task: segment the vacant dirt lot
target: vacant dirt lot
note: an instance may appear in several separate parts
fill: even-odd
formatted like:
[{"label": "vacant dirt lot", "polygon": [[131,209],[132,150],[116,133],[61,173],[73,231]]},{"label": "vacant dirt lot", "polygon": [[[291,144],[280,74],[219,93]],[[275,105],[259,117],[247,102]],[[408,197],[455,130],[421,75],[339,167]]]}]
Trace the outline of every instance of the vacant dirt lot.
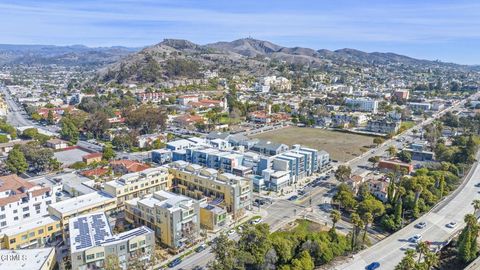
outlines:
[{"label": "vacant dirt lot", "polygon": [[348,133],[312,128],[289,127],[278,130],[254,135],[253,138],[256,138],[286,144],[290,146],[294,144],[300,144],[312,148],[329,152],[332,159],[341,161],[345,161],[349,160],[365,151],[365,148],[371,146],[373,143],[373,137]]}]

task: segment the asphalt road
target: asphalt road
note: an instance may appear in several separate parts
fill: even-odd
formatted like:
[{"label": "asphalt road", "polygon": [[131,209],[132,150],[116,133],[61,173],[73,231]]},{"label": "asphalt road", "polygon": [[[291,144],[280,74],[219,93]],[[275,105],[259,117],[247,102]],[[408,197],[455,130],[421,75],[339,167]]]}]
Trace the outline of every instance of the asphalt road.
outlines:
[{"label": "asphalt road", "polygon": [[[477,162],[472,169],[459,189],[448,197],[435,208],[401,230],[373,246],[355,255],[353,259],[333,269],[364,269],[366,265],[376,261],[380,263],[380,269],[393,269],[404,256],[405,249],[410,248],[414,248],[415,244],[408,242],[409,238],[417,234],[422,235],[422,241],[430,241],[434,247],[444,244],[453,236],[461,230],[465,224],[463,220],[465,215],[469,213],[473,213],[473,208],[470,203],[475,199],[480,199],[480,188],[475,187],[475,184],[479,182],[480,176],[480,168]],[[418,229],[413,226],[421,221],[426,222],[427,226],[423,229]],[[455,222],[459,225],[452,229],[445,226],[451,222]],[[480,154],[477,154],[477,159],[480,159]]]}]

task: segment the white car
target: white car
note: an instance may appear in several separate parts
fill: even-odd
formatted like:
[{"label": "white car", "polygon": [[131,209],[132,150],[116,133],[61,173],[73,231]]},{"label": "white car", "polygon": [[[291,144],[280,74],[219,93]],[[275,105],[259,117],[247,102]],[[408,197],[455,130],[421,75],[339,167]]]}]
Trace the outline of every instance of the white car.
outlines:
[{"label": "white car", "polygon": [[236,233],[237,232],[233,229],[229,230],[227,233],[228,235],[232,235]]},{"label": "white car", "polygon": [[255,225],[256,224],[258,224],[263,221],[262,220],[261,218],[257,218],[253,220],[252,221],[251,223]]},{"label": "white car", "polygon": [[455,228],[457,225],[457,223],[455,222],[451,222],[447,224],[446,227],[451,228]]},{"label": "white car", "polygon": [[417,223],[415,226],[416,228],[421,229],[422,229],[426,227],[426,222],[419,222],[421,223]]},{"label": "white car", "polygon": [[409,239],[409,242],[416,243],[418,243],[422,238],[422,236],[417,234],[418,235],[415,235]]}]

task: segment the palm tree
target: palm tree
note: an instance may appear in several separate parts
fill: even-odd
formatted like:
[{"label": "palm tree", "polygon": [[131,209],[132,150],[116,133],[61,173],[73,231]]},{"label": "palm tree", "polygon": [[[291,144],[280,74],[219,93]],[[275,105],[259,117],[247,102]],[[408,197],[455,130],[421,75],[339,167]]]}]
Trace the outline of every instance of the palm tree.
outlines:
[{"label": "palm tree", "polygon": [[358,214],[358,213],[352,213],[351,216],[351,221],[353,225],[352,230],[352,241],[351,246],[352,244],[352,249],[353,251],[356,245],[359,231],[359,228],[363,227],[363,222]]},{"label": "palm tree", "polygon": [[480,199],[477,199],[473,200],[471,204],[474,208],[474,213],[478,211],[480,208]]},{"label": "palm tree", "polygon": [[417,245],[416,249],[419,254],[418,263],[420,263],[421,259],[423,254],[426,254],[429,250],[429,244],[428,246],[427,242],[421,242]]},{"label": "palm tree", "polygon": [[464,220],[468,227],[473,228],[476,226],[477,226],[477,219],[475,215],[471,214],[467,214],[466,216],[465,214]]},{"label": "palm tree", "polygon": [[420,185],[416,185],[415,188],[415,194],[414,205],[417,206],[418,201],[421,194],[423,190],[423,187]]},{"label": "palm tree", "polygon": [[439,258],[438,254],[434,253],[434,252],[429,251],[425,254],[424,259],[424,260],[428,270],[429,270],[434,267],[438,266],[440,261]]},{"label": "palm tree", "polygon": [[332,210],[330,214],[330,218],[332,219],[333,226],[332,224],[332,228],[334,231],[336,227],[336,223],[341,219],[341,213],[337,210]]},{"label": "palm tree", "polygon": [[415,254],[415,250],[409,249],[405,252],[405,256],[401,261],[395,268],[395,270],[410,270],[415,269],[416,265],[414,258]]},{"label": "palm tree", "polygon": [[370,224],[372,224],[374,219],[373,215],[369,212],[367,212],[366,214],[365,212],[363,219],[364,217],[364,233],[362,239],[362,243],[364,243],[366,239],[367,230],[368,230]]}]

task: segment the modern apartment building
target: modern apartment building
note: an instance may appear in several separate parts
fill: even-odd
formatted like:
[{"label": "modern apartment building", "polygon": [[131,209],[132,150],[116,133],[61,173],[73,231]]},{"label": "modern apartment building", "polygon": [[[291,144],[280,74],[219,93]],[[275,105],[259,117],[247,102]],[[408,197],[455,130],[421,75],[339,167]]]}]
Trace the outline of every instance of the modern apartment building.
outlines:
[{"label": "modern apartment building", "polygon": [[56,197],[52,195],[52,191],[50,187],[43,187],[27,181],[13,174],[0,177],[0,229],[10,226],[22,223],[24,221],[31,218],[41,217],[48,214],[47,208],[51,204],[56,202]]},{"label": "modern apartment building", "polygon": [[58,218],[47,215],[46,216],[25,220],[20,224],[10,226],[0,230],[0,248],[6,249],[43,248],[47,243],[51,243],[57,240],[61,239],[62,229]]},{"label": "modern apartment building", "polygon": [[217,205],[225,207],[227,211],[232,213],[236,216],[241,216],[245,213],[245,209],[251,208],[252,192],[252,182],[246,178],[228,173],[223,173],[217,170],[182,161],[176,161],[169,164],[169,171],[173,177],[173,189],[179,193],[196,199],[200,199],[207,197],[210,201],[214,201]]},{"label": "modern apartment building", "polygon": [[345,103],[349,109],[356,111],[361,111],[366,112],[377,113],[378,107],[378,101],[373,99],[363,98],[347,98],[345,99]]},{"label": "modern apartment building", "polygon": [[67,231],[68,230],[69,220],[74,217],[91,213],[111,211],[117,209],[117,199],[106,193],[101,191],[90,193],[58,202],[54,204],[49,205],[48,211],[52,215],[60,219],[61,226]]},{"label": "modern apartment building", "polygon": [[103,269],[110,255],[118,259],[120,269],[129,269],[129,265],[134,264],[145,264],[150,260],[151,256],[155,249],[155,239],[154,232],[147,227],[143,226],[116,235],[112,233],[107,217],[104,213],[95,213],[76,217],[69,220],[70,234],[69,239],[72,270]]},{"label": "modern apartment building", "polygon": [[197,239],[200,226],[200,215],[199,202],[191,198],[181,195],[165,191],[158,191],[142,199],[138,198],[126,202],[126,220],[137,225],[144,225],[154,230],[157,238],[164,244],[172,248],[177,249],[181,248],[190,243],[192,243]]},{"label": "modern apartment building", "polygon": [[104,191],[110,195],[117,198],[118,207],[122,207],[125,201],[150,194],[156,191],[165,190],[171,185],[171,178],[170,180],[168,169],[164,167],[154,167],[156,168],[151,168],[135,173],[126,174],[115,180],[106,182],[104,186]]}]

